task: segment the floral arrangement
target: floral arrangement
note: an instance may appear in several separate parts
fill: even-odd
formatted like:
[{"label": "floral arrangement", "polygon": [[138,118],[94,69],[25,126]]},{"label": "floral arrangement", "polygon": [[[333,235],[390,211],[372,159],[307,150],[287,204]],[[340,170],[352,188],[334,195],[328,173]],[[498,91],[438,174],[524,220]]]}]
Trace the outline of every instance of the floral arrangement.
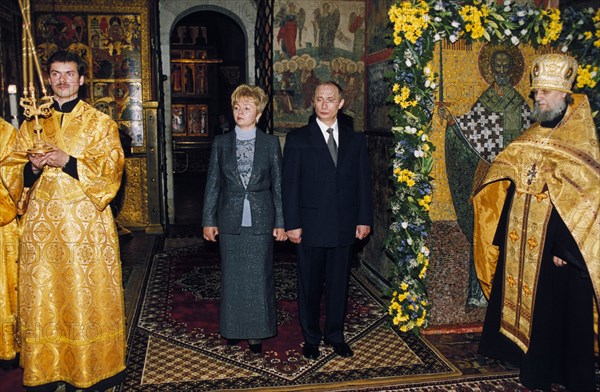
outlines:
[{"label": "floral arrangement", "polygon": [[578,10],[541,9],[529,5],[506,0],[500,5],[495,2],[469,1],[457,2],[442,0],[397,0],[387,12],[393,28],[391,40],[393,46],[392,71],[387,75],[392,82],[389,100],[393,105],[390,113],[394,124],[392,129],[395,143],[391,164],[394,187],[390,202],[392,221],[386,242],[386,250],[394,263],[388,311],[394,325],[404,332],[417,332],[427,327],[431,305],[428,296],[425,282],[429,263],[429,250],[426,245],[431,223],[429,212],[435,182],[430,174],[433,166],[432,153],[436,147],[429,140],[438,76],[430,69],[436,42],[446,38],[453,43],[462,38],[468,42],[483,40],[497,44],[502,43],[509,45],[530,44],[535,47],[546,45],[563,52],[569,52],[580,62],[575,87],[577,92],[588,94],[597,126],[599,122],[600,94],[593,90],[600,79],[600,10],[589,8]]}]

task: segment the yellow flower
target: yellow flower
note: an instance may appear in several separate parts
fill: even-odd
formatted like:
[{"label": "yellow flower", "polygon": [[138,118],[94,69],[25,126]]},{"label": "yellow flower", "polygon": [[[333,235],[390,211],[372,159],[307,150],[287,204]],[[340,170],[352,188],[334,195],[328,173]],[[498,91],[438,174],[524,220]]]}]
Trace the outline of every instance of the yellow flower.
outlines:
[{"label": "yellow flower", "polygon": [[562,30],[563,25],[560,19],[560,10],[556,8],[551,8],[547,9],[544,9],[541,11],[542,19],[547,16],[549,21],[544,20],[542,23],[545,29],[545,36],[541,38],[540,42],[543,46],[547,44],[558,39]]},{"label": "yellow flower", "polygon": [[410,88],[406,86],[403,86],[401,89],[401,95],[403,100],[405,100],[409,98],[410,94]]},{"label": "yellow flower", "polygon": [[413,178],[416,174],[412,172],[407,169],[399,170],[401,169],[397,168],[394,170],[394,174],[397,178],[398,183],[406,183],[409,187],[413,187],[415,184],[415,180],[414,182]]},{"label": "yellow flower", "polygon": [[400,90],[400,87],[398,83],[395,83],[392,88],[392,90],[395,94],[396,93]]},{"label": "yellow flower", "polygon": [[582,88],[586,87],[593,88],[597,85],[597,80],[594,79],[599,76],[598,67],[592,67],[590,64],[584,67],[580,65],[577,72],[576,87],[578,88]]},{"label": "yellow flower", "polygon": [[459,10],[459,14],[463,19],[465,23],[465,30],[471,33],[471,38],[475,40],[481,38],[483,35],[484,37],[485,29],[483,25],[484,19],[488,14],[487,7],[483,6],[479,10],[476,6],[466,5]]},{"label": "yellow flower", "polygon": [[400,286],[401,289],[403,290],[407,290],[408,288],[408,284],[404,282],[402,282]]},{"label": "yellow flower", "polygon": [[430,209],[430,204],[432,200],[432,199],[430,195],[425,195],[423,198],[418,200],[418,205],[422,207],[424,210],[429,211]]},{"label": "yellow flower", "polygon": [[395,45],[399,45],[404,38],[414,44],[422,35],[424,30],[427,29],[429,23],[429,19],[428,15],[429,7],[425,1],[420,1],[417,5],[407,1],[403,1],[398,7],[395,3],[390,7],[388,14],[389,20],[394,24],[394,41]]},{"label": "yellow flower", "polygon": [[[403,108],[406,108],[410,106],[416,106],[418,101],[414,100],[409,100],[411,91],[409,87],[407,86],[401,86],[403,87],[398,86],[398,87],[399,93],[394,96],[394,102],[399,105]],[[394,92],[398,92],[398,91],[393,90]],[[394,85],[393,89],[396,87]]]},{"label": "yellow flower", "polygon": [[483,17],[487,17],[489,13],[487,7],[487,6],[488,5],[484,4],[482,5],[480,10]]}]

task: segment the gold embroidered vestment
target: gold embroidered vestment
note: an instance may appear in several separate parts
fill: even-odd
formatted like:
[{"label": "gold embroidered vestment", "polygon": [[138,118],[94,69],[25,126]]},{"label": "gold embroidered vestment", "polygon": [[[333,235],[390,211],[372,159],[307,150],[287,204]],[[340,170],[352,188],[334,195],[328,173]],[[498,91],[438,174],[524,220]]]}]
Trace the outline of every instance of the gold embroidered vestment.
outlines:
[{"label": "gold embroidered vestment", "polygon": [[[80,388],[86,388],[125,369],[125,328],[122,280],[118,238],[112,213],[109,204],[119,189],[124,163],[124,155],[119,139],[117,125],[111,118],[81,100],[70,114],[54,111],[49,118],[41,119],[44,140],[53,144],[77,159],[78,181],[60,168],[46,167],[31,189],[27,209],[21,219],[22,229],[21,254],[19,264],[19,317],[21,345],[21,365],[24,370],[24,385],[34,386],[62,380]],[[24,152],[33,145],[33,120],[23,124],[13,150],[12,161],[15,167],[13,186],[22,186],[23,165],[27,160]]]},{"label": "gold embroidered vestment", "polygon": [[485,294],[489,298],[500,250],[492,243],[511,182],[515,188],[507,224],[505,247],[505,266],[503,280],[503,289],[501,332],[526,352],[529,344],[538,276],[544,245],[546,227],[552,208],[556,210],[574,238],[584,259],[597,299],[600,288],[600,156],[597,133],[594,125],[588,100],[585,95],[573,95],[574,103],[569,106],[562,122],[555,128],[545,128],[535,124],[506,148],[495,160],[473,199],[475,213],[474,254],[477,274]]},{"label": "gold embroidered vestment", "polygon": [[0,360],[9,360],[15,358],[18,351],[16,340],[17,292],[17,268],[19,232],[18,228],[16,202],[18,195],[14,193],[10,193],[8,188],[4,185],[9,178],[7,174],[9,169],[2,166],[2,160],[6,158],[10,151],[9,147],[13,142],[17,132],[13,126],[0,118]]}]

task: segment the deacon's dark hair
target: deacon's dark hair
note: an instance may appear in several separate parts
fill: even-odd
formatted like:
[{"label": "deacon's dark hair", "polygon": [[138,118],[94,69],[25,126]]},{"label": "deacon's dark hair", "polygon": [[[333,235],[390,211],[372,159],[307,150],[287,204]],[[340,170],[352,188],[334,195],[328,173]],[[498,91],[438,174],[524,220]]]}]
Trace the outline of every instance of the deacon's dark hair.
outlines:
[{"label": "deacon's dark hair", "polygon": [[47,62],[47,72],[50,73],[50,69],[52,64],[58,62],[75,62],[77,65],[77,69],[80,76],[86,74],[87,67],[86,63],[82,60],[80,56],[73,52],[64,50],[59,50],[50,56]]}]

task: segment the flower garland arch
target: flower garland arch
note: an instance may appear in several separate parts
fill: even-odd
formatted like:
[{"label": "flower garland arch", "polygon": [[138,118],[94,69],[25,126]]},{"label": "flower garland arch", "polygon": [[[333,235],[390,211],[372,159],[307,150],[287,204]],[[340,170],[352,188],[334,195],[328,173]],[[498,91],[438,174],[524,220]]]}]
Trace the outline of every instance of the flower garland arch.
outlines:
[{"label": "flower garland arch", "polygon": [[444,0],[398,0],[389,8],[388,15],[393,28],[392,70],[387,76],[391,81],[389,100],[392,104],[390,115],[393,122],[394,148],[391,166],[394,186],[390,201],[392,220],[384,247],[394,263],[388,311],[393,323],[403,332],[418,332],[427,327],[431,305],[427,294],[426,279],[430,254],[426,244],[431,224],[429,210],[435,185],[431,173],[435,147],[428,138],[433,129],[431,123],[434,110],[438,75],[433,72],[431,64],[436,43],[444,38],[453,43],[462,38],[468,42],[483,41],[516,45],[551,46],[554,50],[570,53],[580,62],[574,91],[588,95],[597,127],[600,123],[600,96],[595,86],[600,80],[600,10],[591,8],[579,9],[545,9],[506,0],[500,5],[495,2],[465,1],[460,3]]}]

